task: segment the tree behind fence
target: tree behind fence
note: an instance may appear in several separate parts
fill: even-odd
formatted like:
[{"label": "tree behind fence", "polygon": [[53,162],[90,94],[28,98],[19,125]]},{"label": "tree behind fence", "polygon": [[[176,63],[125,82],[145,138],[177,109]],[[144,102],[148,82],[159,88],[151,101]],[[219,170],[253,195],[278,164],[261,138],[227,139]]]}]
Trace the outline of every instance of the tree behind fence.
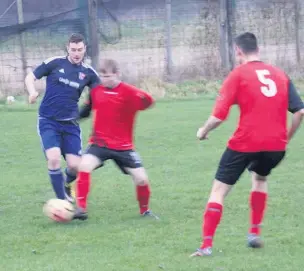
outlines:
[{"label": "tree behind fence", "polygon": [[[142,80],[153,80],[158,81],[169,80],[174,82],[201,78],[220,79],[233,67],[233,37],[243,31],[252,31],[258,36],[263,59],[283,68],[294,77],[303,76],[304,40],[304,4],[297,0],[153,0],[134,0],[130,1],[114,0],[109,1],[93,0],[52,0],[48,1],[28,0],[1,0],[0,10],[4,11],[0,16],[0,89],[1,95],[25,93],[23,81],[25,73],[49,57],[65,54],[65,43],[69,35],[74,32],[79,32],[85,35],[89,43],[88,61],[99,52],[99,57],[112,57],[120,62],[125,79],[131,82]],[[99,61],[93,61],[94,66]],[[93,4],[89,8],[88,3]]]}]

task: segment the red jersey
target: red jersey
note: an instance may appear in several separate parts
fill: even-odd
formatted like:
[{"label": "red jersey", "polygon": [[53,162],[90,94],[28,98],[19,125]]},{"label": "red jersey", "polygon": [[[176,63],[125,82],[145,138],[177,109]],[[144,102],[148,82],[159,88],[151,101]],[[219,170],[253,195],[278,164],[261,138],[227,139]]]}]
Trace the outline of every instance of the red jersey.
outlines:
[{"label": "red jersey", "polygon": [[227,118],[230,108],[234,104],[238,105],[240,112],[239,122],[236,130],[228,142],[228,147],[233,150],[241,152],[282,151],[286,149],[288,132],[287,129],[287,111],[295,112],[303,108],[303,104],[292,83],[283,71],[277,68],[259,61],[253,61],[235,68],[225,80],[218,96],[212,115],[217,118],[223,120]]},{"label": "red jersey", "polygon": [[90,97],[91,108],[93,113],[93,132],[89,140],[89,143],[116,150],[129,150],[134,148],[133,141],[133,130],[136,114],[140,110],[145,110],[153,104],[154,100],[150,95],[128,84],[121,82],[118,86],[113,89],[109,89],[101,85],[91,90]]}]

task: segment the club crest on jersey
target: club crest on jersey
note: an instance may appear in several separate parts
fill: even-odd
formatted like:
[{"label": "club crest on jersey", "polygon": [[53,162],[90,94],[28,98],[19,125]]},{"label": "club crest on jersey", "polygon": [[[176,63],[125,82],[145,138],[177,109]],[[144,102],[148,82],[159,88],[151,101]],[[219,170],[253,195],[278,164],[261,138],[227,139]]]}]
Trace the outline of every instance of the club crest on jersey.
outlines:
[{"label": "club crest on jersey", "polygon": [[80,72],[79,73],[79,79],[82,80],[87,76],[83,73],[81,72]]}]

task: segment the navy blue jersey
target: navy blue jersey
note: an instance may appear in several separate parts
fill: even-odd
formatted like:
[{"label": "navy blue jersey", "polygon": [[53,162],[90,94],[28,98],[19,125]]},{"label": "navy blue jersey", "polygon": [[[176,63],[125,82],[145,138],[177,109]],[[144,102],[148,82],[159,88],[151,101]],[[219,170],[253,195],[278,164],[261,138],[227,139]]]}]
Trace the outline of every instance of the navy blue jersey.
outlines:
[{"label": "navy blue jersey", "polygon": [[86,86],[92,88],[101,83],[100,82],[98,75],[93,68],[83,63],[78,65],[76,64],[72,64],[68,59],[66,55],[62,57],[56,57],[50,58],[45,61],[33,71],[36,78],[39,79],[46,76],[46,89],[45,94],[39,108],[39,116],[46,118],[50,118],[56,120],[67,120],[76,119],[78,116],[78,102],[82,92]]}]

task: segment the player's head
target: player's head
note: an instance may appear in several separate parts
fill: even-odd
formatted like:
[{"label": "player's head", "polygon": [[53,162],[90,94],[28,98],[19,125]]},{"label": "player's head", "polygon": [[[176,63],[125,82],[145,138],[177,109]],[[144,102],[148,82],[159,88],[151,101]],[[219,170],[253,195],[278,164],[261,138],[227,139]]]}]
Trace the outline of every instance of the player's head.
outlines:
[{"label": "player's head", "polygon": [[259,52],[258,44],[256,36],[253,33],[247,32],[240,35],[235,38],[235,46],[236,58],[239,63],[242,64],[248,61],[248,59],[254,58],[258,58]]},{"label": "player's head", "polygon": [[84,38],[81,34],[72,34],[69,39],[68,41],[67,48],[69,60],[74,64],[78,64],[82,62],[84,58],[86,51],[85,39]]},{"label": "player's head", "polygon": [[108,88],[112,88],[116,87],[119,83],[120,82],[119,77],[120,74],[119,69],[118,63],[115,60],[111,59],[104,59],[100,62],[99,73],[101,79],[102,85]]}]

